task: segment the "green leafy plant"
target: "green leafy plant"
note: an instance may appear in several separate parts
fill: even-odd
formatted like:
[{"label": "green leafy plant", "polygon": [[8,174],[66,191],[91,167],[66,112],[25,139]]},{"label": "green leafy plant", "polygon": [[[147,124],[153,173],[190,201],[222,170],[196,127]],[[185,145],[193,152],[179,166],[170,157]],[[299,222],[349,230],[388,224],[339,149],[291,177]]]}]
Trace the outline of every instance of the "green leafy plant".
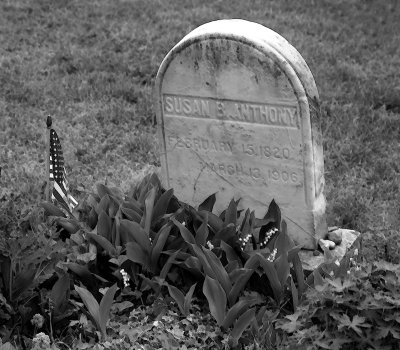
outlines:
[{"label": "green leafy plant", "polygon": [[[292,306],[296,307],[305,289],[304,274],[298,252],[301,247],[295,245],[288,235],[285,221],[281,219],[279,207],[272,201],[266,214],[263,219],[256,219],[253,213],[247,210],[240,224],[238,224],[238,218],[240,214],[237,210],[237,202],[232,200],[226,210],[218,217],[206,210],[212,209],[215,199],[214,195],[206,199],[197,212],[192,209],[188,210],[194,219],[185,221],[185,225],[172,218],[173,222],[179,229],[192,254],[181,265],[209,276],[218,281],[227,293],[232,284],[227,276],[227,271],[235,273],[236,285],[229,299],[229,303],[233,304],[249,280],[253,287],[262,294],[273,297],[279,305],[281,301],[289,283],[292,296]],[[203,247],[208,243],[213,248],[211,252]],[[259,229],[258,243],[256,237],[256,229]],[[196,227],[195,220],[200,222]],[[225,267],[221,264],[221,260],[225,263]]]},{"label": "green leafy plant", "polygon": [[131,240],[126,243],[126,252],[127,258],[141,266],[143,270],[154,275],[160,272],[162,268],[159,259],[171,230],[171,225],[167,224],[154,234],[154,239],[150,238],[148,233],[138,224],[131,221],[123,220],[121,223],[121,231],[125,233],[129,238]]},{"label": "green leafy plant", "polygon": [[110,310],[112,305],[115,294],[118,289],[117,285],[115,284],[109,288],[108,288],[101,301],[100,305],[94,297],[87,289],[77,286],[74,287],[77,292],[87,308],[90,315],[101,334],[101,338],[104,340],[107,336],[106,329],[106,324],[109,319]]},{"label": "green leafy plant", "polygon": [[189,315],[190,307],[194,291],[197,284],[197,282],[190,287],[188,292],[187,292],[185,296],[179,289],[174,286],[170,285],[168,285],[168,290],[170,295],[176,302],[181,312],[184,316],[188,316]]},{"label": "green leafy plant", "polygon": [[[271,316],[272,310],[280,310],[274,317],[281,313],[288,315],[298,309],[307,287],[298,253],[300,247],[295,245],[288,235],[285,221],[281,219],[279,207],[272,201],[265,216],[261,220],[255,217],[254,212],[237,210],[239,201],[232,200],[225,211],[217,216],[212,211],[216,199],[215,194],[207,198],[197,209],[176,200],[172,190],[166,191],[162,188],[157,176],[153,174],[148,176],[124,198],[118,190],[97,184],[97,194],[92,194],[80,213],[81,220],[55,216],[57,225],[71,234],[66,241],[69,248],[68,261],[60,265],[70,273],[71,281],[79,280],[87,289],[75,286],[102,338],[106,339],[105,324],[108,318],[103,311],[111,308],[116,289],[111,287],[103,298],[98,290],[117,281],[122,288],[118,303],[123,310],[124,303],[150,303],[166,297],[165,291],[174,299],[182,315],[190,317],[193,297],[205,300],[215,321],[229,336],[226,341],[235,348],[241,338],[249,340],[249,336],[272,344],[277,341],[277,333],[273,330],[273,320],[266,321],[266,315]],[[67,280],[65,276],[59,279],[52,289],[58,293]],[[307,283],[319,282],[323,276],[316,272],[308,278]],[[57,308],[65,307],[66,294],[60,294]],[[62,215],[51,206],[47,206],[47,211],[53,215]],[[258,336],[257,327],[263,335]],[[195,289],[201,283],[202,288]],[[103,300],[99,305],[96,300]]]},{"label": "green leafy plant", "polygon": [[233,325],[233,329],[229,332],[235,346],[237,345],[238,340],[243,332],[250,324],[255,314],[256,309],[251,307],[256,304],[265,301],[258,296],[247,298],[243,298],[237,302],[228,309],[227,306],[227,298],[224,290],[218,281],[206,275],[203,287],[203,292],[206,297],[207,298],[211,314],[222,328],[226,330]]},{"label": "green leafy plant", "polygon": [[41,296],[46,290],[45,284],[50,280],[55,272],[56,264],[63,259],[64,245],[60,242],[55,241],[52,232],[46,228],[43,222],[39,220],[31,223],[26,233],[21,230],[14,233],[12,237],[0,237],[0,319],[3,326],[0,330],[0,335],[5,342],[15,334],[31,335],[32,329],[30,321],[34,313],[40,313]]},{"label": "green leafy plant", "polygon": [[168,237],[170,228],[165,217],[169,209],[169,205],[173,196],[173,191],[164,191],[156,175],[146,177],[123,199],[117,190],[108,188],[103,185],[97,185],[97,195],[92,195],[89,200],[91,208],[88,215],[88,225],[96,230],[85,235],[100,248],[102,253],[114,259],[120,267],[125,263],[124,267],[128,270],[126,261],[129,257],[132,262],[139,264],[146,271],[154,272],[161,269],[159,259],[165,243]]},{"label": "green leafy plant", "polygon": [[400,266],[381,261],[370,264],[364,263],[359,264],[352,258],[349,268],[349,273],[344,276],[319,278],[315,287],[308,290],[303,303],[294,314],[278,320],[277,327],[285,333],[285,341],[281,344],[310,349],[324,348],[337,349],[361,349],[370,348],[381,349],[385,348],[394,349],[398,346],[400,339],[400,330],[399,321],[400,313],[398,300],[400,276]]},{"label": "green leafy plant", "polygon": [[[180,265],[197,273],[204,276],[203,292],[207,299],[211,313],[219,325],[224,329],[233,328],[230,333],[232,345],[237,345],[238,341],[244,330],[249,327],[257,310],[251,307],[264,301],[261,297],[236,300],[248,285],[251,278],[256,273],[255,281],[259,285],[258,289],[261,293],[274,298],[278,306],[282,302],[284,294],[290,284],[293,309],[299,305],[299,297],[305,291],[304,275],[298,253],[300,247],[296,247],[288,236],[285,222],[281,220],[279,208],[273,200],[268,211],[262,220],[255,219],[254,214],[247,210],[241,224],[237,222],[240,214],[237,210],[237,202],[231,201],[227,209],[218,217],[209,212],[215,202],[215,196],[210,196],[199,208],[198,212],[189,207],[184,224],[172,217],[172,221],[179,229],[181,236],[187,244],[191,254],[181,254],[182,261]],[[256,242],[255,231],[256,227],[260,227],[260,234],[261,244]],[[246,248],[251,241],[250,250]],[[271,234],[272,227],[276,228]],[[200,222],[196,226],[196,220]],[[193,219],[188,218],[191,214]],[[209,226],[212,232],[208,231]]]}]

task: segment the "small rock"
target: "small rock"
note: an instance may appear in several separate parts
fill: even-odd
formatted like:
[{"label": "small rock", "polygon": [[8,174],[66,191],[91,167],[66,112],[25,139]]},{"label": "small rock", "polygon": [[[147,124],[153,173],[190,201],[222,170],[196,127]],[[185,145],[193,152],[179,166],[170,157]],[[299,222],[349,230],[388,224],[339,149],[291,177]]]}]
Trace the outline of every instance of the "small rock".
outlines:
[{"label": "small rock", "polygon": [[319,250],[314,250],[313,252],[313,256],[319,256],[321,254]]},{"label": "small rock", "polygon": [[323,250],[327,250],[327,249],[331,250],[335,248],[336,246],[335,242],[328,240],[320,239],[319,242],[319,244],[322,249]]},{"label": "small rock", "polygon": [[332,241],[337,245],[340,245],[342,241],[342,230],[338,229],[327,233],[326,239]]}]

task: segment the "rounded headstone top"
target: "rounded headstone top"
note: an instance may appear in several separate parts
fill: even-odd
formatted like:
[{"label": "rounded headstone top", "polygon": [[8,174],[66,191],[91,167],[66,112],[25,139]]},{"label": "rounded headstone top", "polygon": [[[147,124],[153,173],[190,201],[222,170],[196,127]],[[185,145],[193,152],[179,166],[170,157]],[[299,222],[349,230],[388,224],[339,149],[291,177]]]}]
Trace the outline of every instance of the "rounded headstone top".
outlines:
[{"label": "rounded headstone top", "polygon": [[170,53],[178,52],[195,41],[216,38],[221,38],[232,39],[238,41],[242,41],[256,47],[262,48],[269,47],[274,50],[284,58],[296,73],[302,84],[307,95],[312,99],[319,99],[318,91],[312,74],[306,62],[297,50],[283,37],[274,31],[260,24],[240,19],[224,19],[210,22],[200,26],[189,33],[179,42],[175,46]]},{"label": "rounded headstone top", "polygon": [[240,209],[250,208],[258,218],[264,215],[272,198],[278,204],[291,236],[296,243],[310,249],[316,249],[319,238],[324,238],[327,231],[325,215],[324,176],[318,93],[311,71],[298,51],[285,39],[275,32],[259,24],[237,19],[210,22],[198,27],[176,44],[166,56],[159,69],[155,83],[155,101],[161,146],[161,161],[164,185],[174,189],[181,200],[194,206],[200,205],[211,193],[216,193],[215,213],[221,213],[232,199],[240,199]]}]

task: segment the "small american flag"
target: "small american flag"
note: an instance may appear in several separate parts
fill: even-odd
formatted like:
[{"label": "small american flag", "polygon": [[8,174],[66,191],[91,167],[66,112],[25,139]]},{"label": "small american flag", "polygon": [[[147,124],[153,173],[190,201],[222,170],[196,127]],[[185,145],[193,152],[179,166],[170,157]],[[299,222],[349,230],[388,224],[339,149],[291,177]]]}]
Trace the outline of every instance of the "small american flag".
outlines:
[{"label": "small american flag", "polygon": [[78,202],[69,194],[69,190],[68,185],[64,163],[64,159],[61,144],[57,134],[54,129],[50,129],[50,143],[49,162],[50,170],[49,174],[50,180],[54,182],[52,194],[52,200],[57,200],[60,205],[68,212],[71,213],[73,209],[77,206]]}]

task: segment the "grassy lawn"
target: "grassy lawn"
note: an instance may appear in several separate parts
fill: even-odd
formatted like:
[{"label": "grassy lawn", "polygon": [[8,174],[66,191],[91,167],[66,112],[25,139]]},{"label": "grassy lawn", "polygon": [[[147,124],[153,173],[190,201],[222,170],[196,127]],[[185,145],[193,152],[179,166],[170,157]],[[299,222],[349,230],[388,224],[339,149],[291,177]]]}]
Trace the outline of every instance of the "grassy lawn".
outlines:
[{"label": "grassy lawn", "polygon": [[63,145],[71,189],[75,196],[82,199],[97,181],[114,184],[125,190],[145,172],[159,165],[155,128],[151,125],[154,114],[152,96],[155,75],[164,56],[186,33],[206,22],[223,18],[241,18],[260,23],[280,33],[303,55],[315,77],[322,101],[325,167],[326,175],[329,224],[360,230],[364,236],[364,252],[369,258],[380,257],[398,262],[400,245],[390,243],[398,240],[400,220],[400,5],[397,1],[360,0],[338,1],[261,1],[217,0],[204,2],[189,0],[164,1],[158,0],[100,0],[86,1],[70,0],[0,1],[0,165],[2,169],[0,181],[0,230],[10,231],[15,224],[15,217],[23,216],[27,210],[44,198],[45,168],[45,116],[52,115]]}]

